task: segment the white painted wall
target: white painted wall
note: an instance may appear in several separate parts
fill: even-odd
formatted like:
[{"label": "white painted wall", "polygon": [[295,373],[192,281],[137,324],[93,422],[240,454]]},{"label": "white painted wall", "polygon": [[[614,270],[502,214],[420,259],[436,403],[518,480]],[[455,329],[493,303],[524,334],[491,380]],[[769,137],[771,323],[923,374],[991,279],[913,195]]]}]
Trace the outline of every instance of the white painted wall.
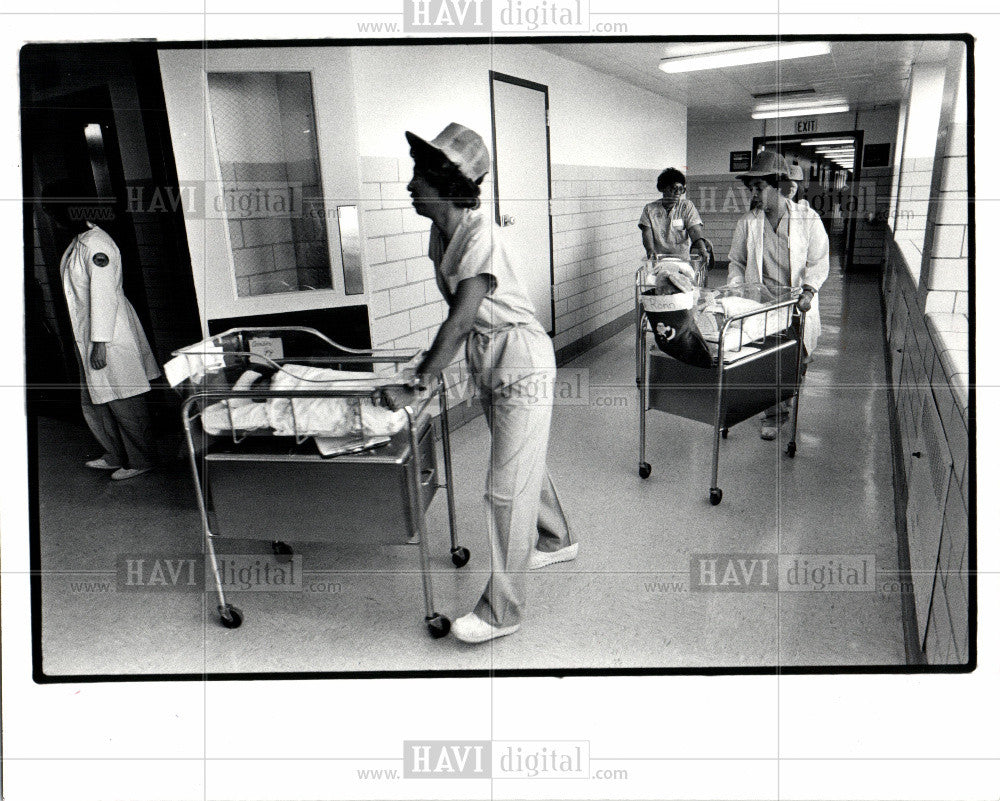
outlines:
[{"label": "white painted wall", "polygon": [[[633,262],[642,252],[636,221],[643,203],[656,197],[655,175],[666,166],[683,166],[686,154],[686,107],[584,67],[530,45],[352,47],[353,81],[362,172],[362,228],[366,241],[366,282],[374,343],[405,349],[428,346],[445,312],[426,253],[429,222],[413,213],[405,187],[413,168],[404,134],[407,129],[430,139],[453,120],[477,130],[492,148],[490,70],[548,86],[552,174],[556,319],[556,347],[565,347],[620,318],[631,304]],[[490,203],[493,186],[489,178],[483,187],[483,202]]]},{"label": "white painted wall", "polygon": [[903,159],[911,159],[934,158],[937,141],[937,136],[941,110],[946,68],[944,64],[915,65],[912,71]]},{"label": "white painted wall", "polygon": [[[898,108],[894,106],[885,108],[854,111],[844,114],[824,115],[812,117],[807,115],[800,119],[816,119],[818,133],[854,130],[864,130],[865,143],[872,144],[894,142],[898,116]],[[795,124],[800,118],[791,117],[778,120],[766,120],[766,135],[795,135]]]},{"label": "white painted wall", "polygon": [[731,151],[751,150],[754,137],[764,135],[763,121],[745,120],[746,121],[716,122],[688,126],[687,175],[711,175],[729,172],[729,156]]},{"label": "white painted wall", "polygon": [[488,71],[492,70],[545,85],[549,87],[551,159],[553,163],[592,166],[658,168],[685,163],[687,147],[686,107],[529,45],[467,45],[353,48],[354,80],[359,125],[358,134],[362,155],[408,158],[408,147],[402,134],[406,129],[431,138],[453,119],[478,131],[488,142],[492,141]]},{"label": "white painted wall", "polygon": [[[752,120],[691,125],[688,131],[687,172],[691,175],[710,175],[728,172],[730,151],[751,149],[753,139],[757,136],[794,135],[797,118],[760,121]],[[854,113],[821,116],[816,117],[818,133],[859,129],[864,131],[864,144],[895,143],[899,112],[897,107],[858,111],[856,121]]]}]

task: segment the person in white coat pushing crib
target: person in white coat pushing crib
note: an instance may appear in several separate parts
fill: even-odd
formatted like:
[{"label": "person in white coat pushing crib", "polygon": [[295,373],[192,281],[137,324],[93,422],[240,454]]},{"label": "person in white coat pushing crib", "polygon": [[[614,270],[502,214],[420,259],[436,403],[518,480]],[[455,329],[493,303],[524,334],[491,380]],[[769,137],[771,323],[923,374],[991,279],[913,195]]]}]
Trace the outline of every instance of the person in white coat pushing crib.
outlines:
[{"label": "person in white coat pushing crib", "polygon": [[[755,158],[749,171],[738,176],[751,191],[751,210],[738,220],[729,254],[728,284],[757,283],[777,287],[802,287],[802,292],[797,305],[806,315],[802,336],[806,361],[812,357],[821,330],[818,302],[813,309],[815,296],[829,275],[829,240],[819,215],[808,205],[796,203],[781,194],[780,185],[789,181],[790,169],[784,157],[775,151],[762,150]],[[761,439],[774,440],[780,427],[791,415],[787,400],[768,410],[761,419]]]},{"label": "person in white coat pushing crib", "polygon": [[406,131],[415,165],[413,177],[407,186],[417,213],[432,220],[429,248],[438,286],[450,309],[417,373],[436,376],[449,364],[463,341],[491,435],[490,460],[486,486],[491,557],[491,576],[474,610],[456,620],[451,631],[460,640],[474,644],[518,631],[525,602],[526,571],[573,559],[578,551],[545,465],[556,371],[553,347],[516,277],[511,257],[489,213],[479,208],[480,184],[489,170],[490,156],[481,136],[460,124],[452,123],[430,142]]},{"label": "person in white coat pushing crib", "polygon": [[[161,374],[137,315],[123,292],[121,255],[112,237],[93,223],[86,221],[85,228],[72,241],[62,256],[60,271],[74,337],[81,377],[81,406],[86,423],[105,452],[102,456],[85,463],[88,468],[113,471],[110,477],[117,481],[130,479],[147,472],[155,466],[155,448],[147,399],[150,388],[149,380]],[[49,210],[52,217],[72,231],[75,227],[66,206],[50,199]]]}]

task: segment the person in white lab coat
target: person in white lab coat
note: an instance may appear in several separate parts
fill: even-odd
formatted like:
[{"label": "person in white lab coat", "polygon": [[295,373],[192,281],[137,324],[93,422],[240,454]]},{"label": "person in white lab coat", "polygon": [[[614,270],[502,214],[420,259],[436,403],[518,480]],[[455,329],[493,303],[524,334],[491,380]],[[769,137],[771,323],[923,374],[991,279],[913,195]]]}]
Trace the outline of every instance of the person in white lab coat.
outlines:
[{"label": "person in white lab coat", "polygon": [[[797,305],[801,311],[806,312],[802,336],[807,359],[813,354],[821,330],[818,303],[814,303],[817,293],[829,275],[829,241],[819,215],[808,206],[795,203],[779,192],[780,183],[789,179],[789,168],[785,159],[777,152],[763,149],[754,160],[749,171],[738,176],[751,191],[751,210],[738,220],[729,254],[728,284],[755,283],[778,287],[802,287],[802,292]],[[769,440],[776,439],[779,426],[789,418],[790,410],[786,401],[766,411],[761,421],[761,438]]]},{"label": "person in white lab coat", "polygon": [[[546,459],[556,373],[553,347],[517,278],[511,256],[490,213],[479,206],[480,183],[489,170],[490,158],[481,136],[464,126],[452,122],[431,142],[406,132],[415,164],[413,177],[407,186],[417,213],[432,220],[429,249],[438,286],[450,309],[417,373],[434,376],[448,366],[462,342],[491,433],[490,462],[486,485],[491,556],[491,576],[474,610],[456,620],[451,631],[460,640],[474,644],[512,633],[519,629],[525,602],[525,571],[575,559],[578,551],[546,467]],[[406,401],[406,397],[390,399],[394,406]]]},{"label": "person in white lab coat", "polygon": [[104,455],[86,462],[88,468],[113,471],[110,478],[117,481],[130,479],[147,472],[156,465],[155,447],[147,398],[150,388],[149,380],[162,375],[136,313],[123,293],[121,254],[112,237],[88,220],[82,223],[73,220],[68,203],[48,194],[46,208],[52,218],[64,228],[80,230],[62,256],[60,272],[73,333],[81,379],[81,406],[86,423],[104,450]]}]

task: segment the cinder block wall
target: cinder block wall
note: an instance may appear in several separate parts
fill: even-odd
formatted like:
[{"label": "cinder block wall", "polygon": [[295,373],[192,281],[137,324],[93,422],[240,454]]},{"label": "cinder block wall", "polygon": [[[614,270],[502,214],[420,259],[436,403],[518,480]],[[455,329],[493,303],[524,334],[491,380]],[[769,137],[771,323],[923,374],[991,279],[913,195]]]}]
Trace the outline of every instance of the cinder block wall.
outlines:
[{"label": "cinder block wall", "polygon": [[638,223],[643,206],[658,197],[655,186],[658,171],[626,168],[552,165],[552,211],[556,350],[568,355],[597,342],[630,324],[634,306],[634,283],[636,271],[645,255]]},{"label": "cinder block wall", "polygon": [[853,264],[863,266],[881,266],[885,260],[886,229],[891,197],[893,168],[885,167],[863,169],[860,174],[859,216],[855,231]]},{"label": "cinder block wall", "polygon": [[969,446],[969,402],[968,315],[964,313],[927,313],[907,262],[920,258],[912,241],[899,246],[890,242],[885,276],[886,332],[892,358],[892,386],[903,459],[903,474],[899,477],[907,495],[907,522],[911,571],[929,572],[934,576],[927,592],[916,598],[919,642],[930,664],[963,664],[969,659],[969,540],[968,517],[971,472]]},{"label": "cinder block wall", "polygon": [[730,173],[687,176],[687,198],[695,204],[703,221],[706,235],[713,244],[716,260],[720,262],[728,262],[728,255],[738,219],[749,210],[749,191]]},{"label": "cinder block wall", "polygon": [[[637,222],[644,204],[656,198],[656,170],[566,165],[552,165],[552,214],[555,320],[554,347],[564,358],[583,350],[630,324],[634,304],[634,275],[644,254]],[[430,222],[414,212],[406,186],[412,174],[412,161],[386,157],[362,157],[362,229],[364,234],[373,347],[382,348],[416,349],[428,347],[448,311],[435,283],[432,263],[427,256]],[[467,376],[460,353],[449,372],[449,385],[464,382]],[[482,194],[484,205],[492,201],[492,183],[485,181]]]}]

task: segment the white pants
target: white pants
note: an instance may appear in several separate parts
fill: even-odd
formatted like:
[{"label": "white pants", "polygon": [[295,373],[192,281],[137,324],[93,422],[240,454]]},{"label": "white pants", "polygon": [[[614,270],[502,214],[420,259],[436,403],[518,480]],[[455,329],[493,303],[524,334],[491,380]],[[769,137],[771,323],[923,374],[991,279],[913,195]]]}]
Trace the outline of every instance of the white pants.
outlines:
[{"label": "white pants", "polygon": [[487,335],[471,334],[467,347],[467,357],[477,384],[491,436],[490,462],[487,476],[485,496],[491,548],[491,576],[475,610],[478,617],[494,626],[510,626],[519,622],[525,602],[525,575],[532,548],[550,552],[571,544],[568,525],[546,466],[546,458],[556,371],[552,343],[539,326],[505,328]]}]

